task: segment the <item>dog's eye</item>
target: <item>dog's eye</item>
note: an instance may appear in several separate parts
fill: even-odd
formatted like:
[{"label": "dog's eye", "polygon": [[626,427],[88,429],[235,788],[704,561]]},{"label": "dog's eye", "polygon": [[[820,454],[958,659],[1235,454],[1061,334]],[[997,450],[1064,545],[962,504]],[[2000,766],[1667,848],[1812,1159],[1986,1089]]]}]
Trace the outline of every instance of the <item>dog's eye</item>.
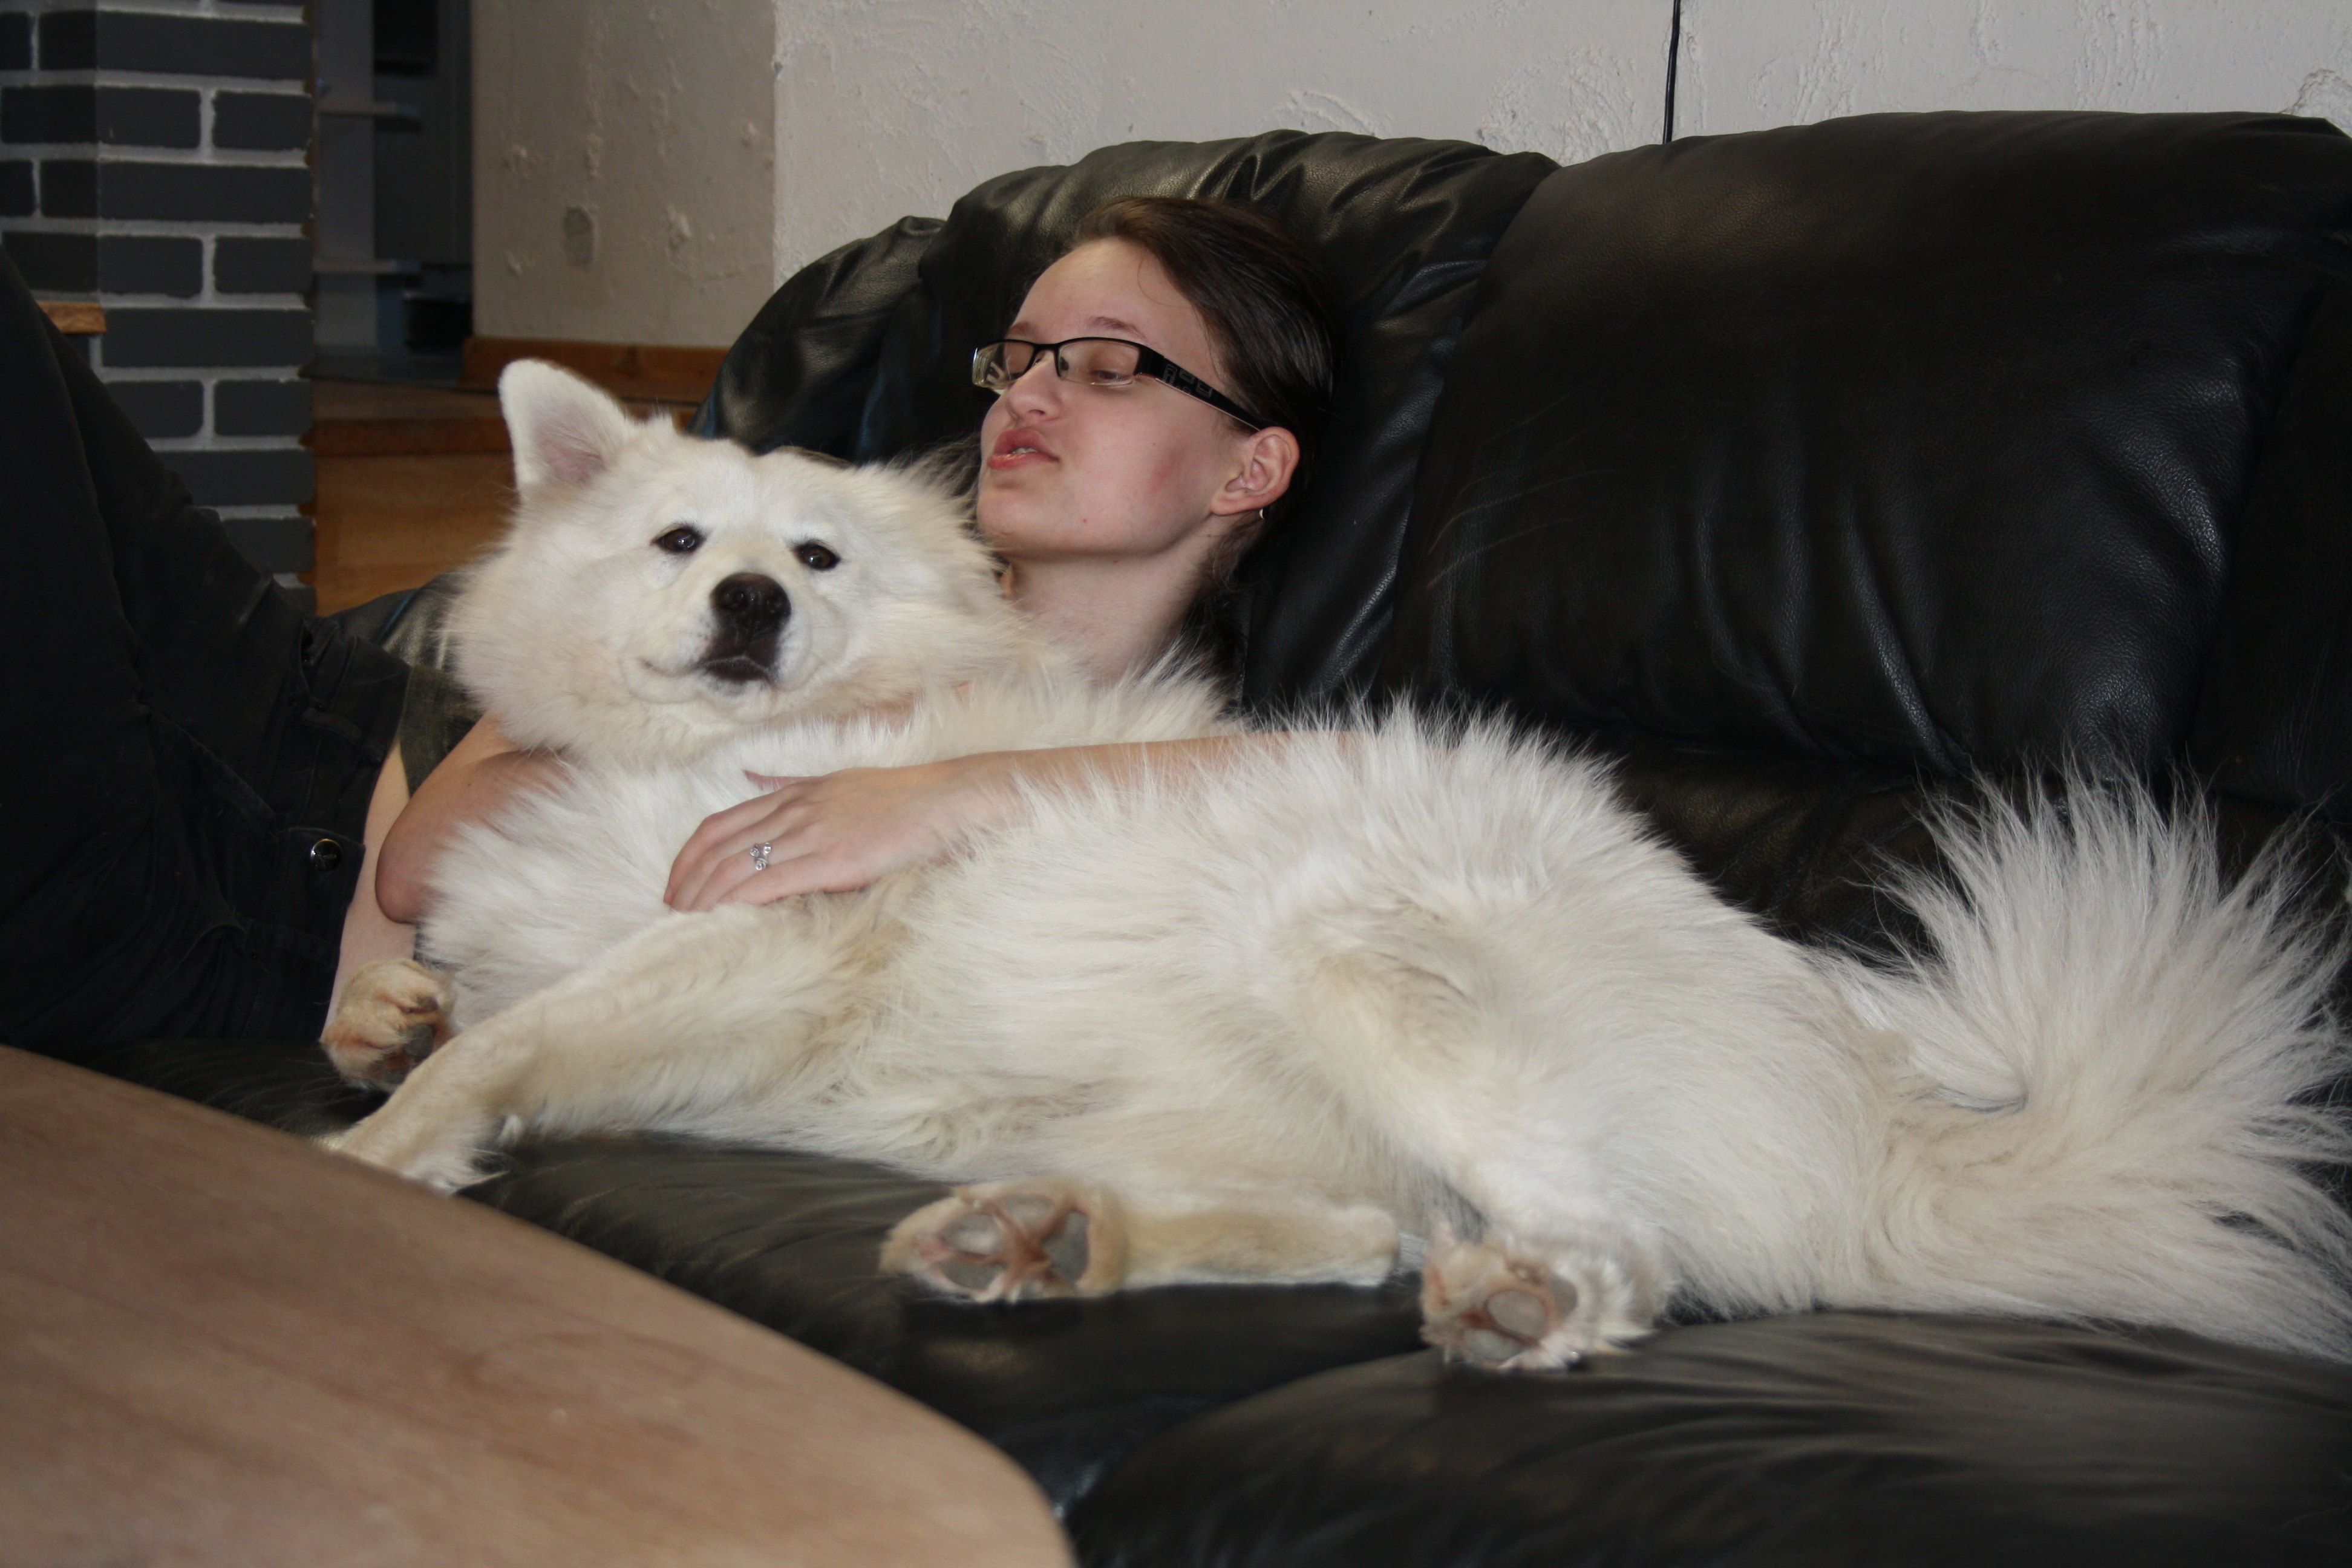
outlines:
[{"label": "dog's eye", "polygon": [[704,541],[704,535],[692,526],[681,524],[664,531],[653,541],[656,546],[668,552],[681,555],[693,552]]},{"label": "dog's eye", "polygon": [[795,549],[795,554],[802,563],[814,572],[828,572],[840,563],[840,558],[836,552],[821,543],[813,541],[802,543]]}]

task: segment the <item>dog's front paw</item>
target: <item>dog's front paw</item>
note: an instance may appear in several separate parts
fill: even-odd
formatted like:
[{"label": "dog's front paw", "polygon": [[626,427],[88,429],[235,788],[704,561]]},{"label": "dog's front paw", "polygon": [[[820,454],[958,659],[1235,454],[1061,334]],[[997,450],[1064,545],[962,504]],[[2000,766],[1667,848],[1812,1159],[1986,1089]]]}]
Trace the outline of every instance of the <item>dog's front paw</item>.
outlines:
[{"label": "dog's front paw", "polygon": [[461,1134],[429,1135],[416,1126],[416,1118],[399,1115],[395,1104],[350,1127],[313,1140],[319,1146],[362,1163],[374,1165],[447,1194],[476,1184],[490,1173],[489,1152],[483,1141]]},{"label": "dog's front paw", "polygon": [[1104,1195],[1066,1181],[1035,1181],[965,1187],[908,1216],[895,1227],[882,1252],[885,1271],[908,1274],[942,1291],[982,1302],[1104,1293],[1117,1289],[1123,1274],[1123,1231],[1115,1206]]},{"label": "dog's front paw", "polygon": [[356,1085],[391,1088],[447,1038],[449,992],[444,978],[411,959],[373,960],[355,970],[322,1037],[322,1047],[341,1077]]},{"label": "dog's front paw", "polygon": [[1654,1310],[1643,1271],[1600,1249],[1571,1247],[1538,1251],[1493,1237],[1465,1243],[1442,1235],[1432,1245],[1424,1268],[1422,1298],[1424,1340],[1443,1350],[1448,1359],[1512,1373],[1566,1370],[1601,1352],[1622,1347],[1652,1331]]}]

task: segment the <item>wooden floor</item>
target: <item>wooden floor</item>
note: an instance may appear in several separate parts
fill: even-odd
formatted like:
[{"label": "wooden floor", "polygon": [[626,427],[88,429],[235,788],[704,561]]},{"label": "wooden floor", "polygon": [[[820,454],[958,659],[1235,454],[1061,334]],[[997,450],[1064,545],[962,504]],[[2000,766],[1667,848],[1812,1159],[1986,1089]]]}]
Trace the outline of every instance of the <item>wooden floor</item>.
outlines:
[{"label": "wooden floor", "polygon": [[314,586],[320,613],[331,613],[419,583],[477,557],[500,535],[513,500],[510,459],[495,395],[420,387],[321,381],[313,384],[314,426],[310,440],[316,465]]},{"label": "wooden floor", "polygon": [[[419,583],[480,556],[501,534],[515,497],[507,437],[494,394],[371,383],[320,381],[313,384],[314,424],[309,441],[317,467],[315,568],[306,578],[315,587],[320,613],[331,613]],[[632,401],[640,415],[658,409],[677,413],[682,405]]]}]

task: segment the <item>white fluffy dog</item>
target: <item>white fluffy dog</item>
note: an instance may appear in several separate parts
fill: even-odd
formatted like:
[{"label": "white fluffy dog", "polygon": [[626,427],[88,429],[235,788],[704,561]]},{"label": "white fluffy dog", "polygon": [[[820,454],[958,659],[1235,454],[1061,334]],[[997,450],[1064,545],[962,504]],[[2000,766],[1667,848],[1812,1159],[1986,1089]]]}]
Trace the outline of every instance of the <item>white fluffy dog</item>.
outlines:
[{"label": "white fluffy dog", "polygon": [[752,793],[745,773],[799,775],[995,750],[1219,733],[1218,694],[1174,675],[1104,687],[1080,680],[1007,609],[957,507],[919,479],[685,438],[552,367],[520,363],[501,382],[522,499],[510,541],[472,576],[457,625],[459,671],[519,741],[570,758],[568,784],[516,805],[447,855],[425,948],[448,977],[404,963],[363,970],[330,1037],[347,1073],[392,1078],[443,1016],[458,1031],[339,1146],[445,1188],[472,1180],[483,1150],[522,1131],[654,1128],[877,1160],[963,1186],[897,1228],[884,1263],[979,1300],[1196,1281],[1377,1281],[1422,1244],[1429,1339],[1490,1366],[1554,1368],[1647,1331],[1670,1300],[1741,1314],[1842,1305],[2168,1322],[2244,1342],[2347,1355],[2352,1226],[2308,1173],[2346,1150],[2344,1129],[2308,1102],[2346,1061],[2323,999],[2338,951],[2295,919],[2275,868],[2221,888],[2206,836],[2116,794],[1941,825],[1953,878],[1906,888],[1931,954],[1890,966],[1799,948],[1726,906],[1614,799],[1603,768],[1488,725],[1437,729],[1410,719],[1239,749],[1233,759],[1032,795],[1024,820],[862,891],[677,915],[659,901],[671,858],[702,816]]}]

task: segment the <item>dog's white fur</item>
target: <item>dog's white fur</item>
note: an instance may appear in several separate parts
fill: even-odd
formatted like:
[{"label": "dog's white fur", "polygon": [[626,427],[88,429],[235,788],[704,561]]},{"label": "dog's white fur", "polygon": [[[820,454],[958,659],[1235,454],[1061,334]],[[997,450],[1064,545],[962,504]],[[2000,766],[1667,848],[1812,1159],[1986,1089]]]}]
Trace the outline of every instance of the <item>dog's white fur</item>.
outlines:
[{"label": "dog's white fur", "polygon": [[[446,1187],[472,1179],[482,1150],[520,1130],[663,1129],[867,1158],[968,1186],[900,1226],[885,1262],[982,1300],[1188,1280],[1377,1280],[1423,1236],[1431,1338],[1490,1365],[1554,1367],[1646,1331],[1671,1298],[1732,1313],[1834,1305],[2124,1319],[2343,1357],[2352,1227],[2307,1172],[2346,1152],[2345,1130],[2305,1101],[2346,1064],[2323,998],[2339,951],[2294,917],[2277,866],[2222,887],[2206,831],[2113,791],[1938,823],[1955,878],[1905,886],[1934,954],[1895,968],[1799,948],[1724,905],[1615,800],[1602,767],[1488,724],[1437,726],[1410,717],[1237,750],[1229,759],[1032,795],[1020,825],[976,836],[950,863],[894,874],[866,891],[677,916],[658,901],[672,857],[702,816],[751,793],[744,773],[800,775],[994,750],[1220,733],[1216,693],[1164,672],[1108,687],[1082,681],[1007,610],[956,508],[921,479],[684,438],[551,367],[517,364],[502,381],[523,498],[511,540],[473,576],[458,622],[459,670],[518,738],[572,758],[569,785],[515,806],[448,855],[426,943],[453,972],[457,1035],[341,1146]],[[696,668],[718,639],[712,587],[741,572],[772,577],[793,603],[769,679],[729,683]],[[427,1019],[447,998],[413,965],[354,985]],[[399,1056],[398,1032],[352,1026],[340,1046],[347,1068]],[[708,539],[689,556],[650,542],[681,521]],[[840,558],[820,572],[800,559],[812,542]]]}]

